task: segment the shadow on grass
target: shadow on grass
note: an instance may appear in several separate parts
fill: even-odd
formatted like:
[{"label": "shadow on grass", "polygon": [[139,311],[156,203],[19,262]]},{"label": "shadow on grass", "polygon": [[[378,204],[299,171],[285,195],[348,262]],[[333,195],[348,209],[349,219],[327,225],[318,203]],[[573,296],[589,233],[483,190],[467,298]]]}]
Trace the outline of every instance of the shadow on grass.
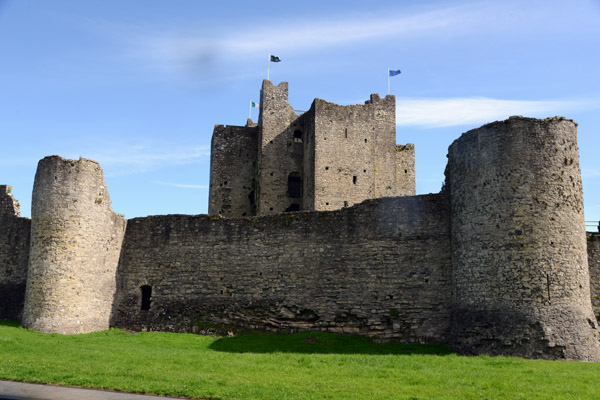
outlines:
[{"label": "shadow on grass", "polygon": [[19,327],[21,326],[20,323],[19,323],[15,321],[4,320],[0,320],[0,326],[15,327]]},{"label": "shadow on grass", "polygon": [[259,333],[222,338],[209,345],[210,349],[217,351],[235,353],[273,353],[277,352],[286,353],[336,354],[399,355],[419,354],[438,355],[446,355],[454,353],[448,346],[440,344],[403,344],[395,342],[383,343],[375,343],[364,338],[320,332],[305,332],[296,334],[263,334]]}]

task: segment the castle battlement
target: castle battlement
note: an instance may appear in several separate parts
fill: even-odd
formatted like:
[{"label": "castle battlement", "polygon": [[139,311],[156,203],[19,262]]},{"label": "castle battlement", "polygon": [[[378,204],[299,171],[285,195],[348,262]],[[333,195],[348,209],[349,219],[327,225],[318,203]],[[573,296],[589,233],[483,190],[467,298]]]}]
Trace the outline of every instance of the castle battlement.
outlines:
[{"label": "castle battlement", "polygon": [[522,356],[531,358],[600,361],[600,344],[597,318],[600,314],[600,238],[585,231],[576,123],[561,117],[540,120],[515,116],[466,132],[449,146],[445,185],[438,194],[414,195],[414,146],[395,144],[395,98],[372,95],[365,105],[342,106],[315,99],[309,111],[297,116],[287,101],[288,83],[262,82],[260,121],[242,126],[215,125],[212,141],[210,208],[209,215],[163,215],[126,220],[113,212],[100,165],[88,159],[68,160],[52,155],[39,162],[33,192],[32,219],[21,218],[8,186],[0,186],[0,319],[22,320],[23,325],[46,332],[75,333],[103,330],[111,326],[128,329],[202,333],[241,327],[271,331],[319,330],[414,343],[447,343],[461,353]]}]

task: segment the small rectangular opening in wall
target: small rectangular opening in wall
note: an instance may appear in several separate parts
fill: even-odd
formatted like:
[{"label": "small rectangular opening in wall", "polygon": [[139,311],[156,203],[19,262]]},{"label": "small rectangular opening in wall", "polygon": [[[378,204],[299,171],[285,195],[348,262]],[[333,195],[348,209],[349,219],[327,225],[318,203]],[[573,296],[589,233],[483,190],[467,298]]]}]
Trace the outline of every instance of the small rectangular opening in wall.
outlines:
[{"label": "small rectangular opening in wall", "polygon": [[348,205],[348,201],[344,201],[344,207],[347,207]]},{"label": "small rectangular opening in wall", "polygon": [[353,176],[353,184],[357,184],[357,176]]},{"label": "small rectangular opening in wall", "polygon": [[141,287],[141,295],[142,299],[141,304],[141,310],[146,311],[150,309],[151,303],[152,287],[148,285],[144,285],[142,286]]}]

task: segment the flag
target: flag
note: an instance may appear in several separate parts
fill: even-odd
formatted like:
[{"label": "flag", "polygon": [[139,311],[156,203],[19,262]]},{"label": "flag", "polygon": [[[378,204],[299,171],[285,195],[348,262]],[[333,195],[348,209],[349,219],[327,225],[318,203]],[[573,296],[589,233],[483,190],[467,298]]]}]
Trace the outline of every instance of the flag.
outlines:
[{"label": "flag", "polygon": [[271,55],[270,56],[270,62],[280,62],[282,61],[279,56]]},{"label": "flag", "polygon": [[390,77],[395,76],[401,74],[401,70],[389,70],[389,75]]},{"label": "flag", "polygon": [[260,108],[260,105],[254,102],[251,102],[251,108]]}]

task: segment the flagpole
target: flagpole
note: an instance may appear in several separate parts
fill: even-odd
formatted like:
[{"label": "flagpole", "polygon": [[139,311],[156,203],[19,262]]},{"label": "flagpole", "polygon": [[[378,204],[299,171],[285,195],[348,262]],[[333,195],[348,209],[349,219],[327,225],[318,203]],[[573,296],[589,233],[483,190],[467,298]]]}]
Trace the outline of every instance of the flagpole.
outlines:
[{"label": "flagpole", "polygon": [[251,113],[252,105],[252,101],[250,101],[249,104],[249,119],[251,119]]},{"label": "flagpole", "polygon": [[387,73],[388,89],[388,96],[390,93],[390,70],[388,67]]},{"label": "flagpole", "polygon": [[270,63],[271,55],[269,52],[268,59],[268,69],[267,80],[270,80]]}]

